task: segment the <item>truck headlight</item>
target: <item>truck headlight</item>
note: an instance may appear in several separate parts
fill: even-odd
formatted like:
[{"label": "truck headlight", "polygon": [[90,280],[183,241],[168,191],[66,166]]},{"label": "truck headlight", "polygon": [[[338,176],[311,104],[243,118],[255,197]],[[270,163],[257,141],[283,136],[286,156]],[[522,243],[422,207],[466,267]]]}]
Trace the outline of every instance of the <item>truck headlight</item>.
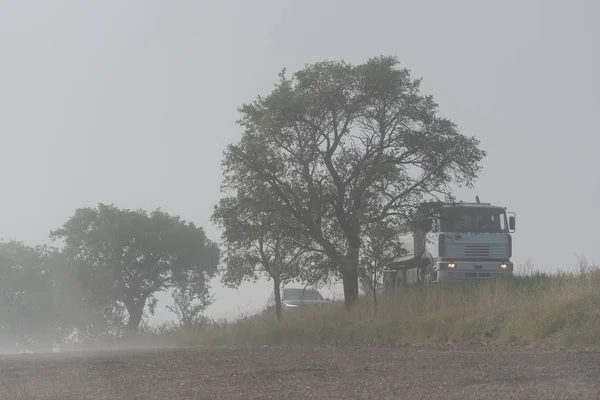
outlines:
[{"label": "truck headlight", "polygon": [[507,264],[503,263],[504,264],[500,264],[499,267],[502,270],[506,270],[508,268]]},{"label": "truck headlight", "polygon": [[448,269],[454,269],[456,267],[455,263],[448,263],[447,266]]}]

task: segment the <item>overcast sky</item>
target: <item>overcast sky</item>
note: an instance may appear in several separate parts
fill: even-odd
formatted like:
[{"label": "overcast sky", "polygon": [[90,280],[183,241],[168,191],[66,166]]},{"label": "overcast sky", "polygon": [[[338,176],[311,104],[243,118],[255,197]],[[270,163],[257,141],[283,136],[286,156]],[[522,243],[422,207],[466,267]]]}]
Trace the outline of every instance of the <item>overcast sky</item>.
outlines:
[{"label": "overcast sky", "polygon": [[[305,64],[325,59],[344,59],[357,63],[381,54],[395,54],[423,83],[423,91],[434,95],[442,114],[454,120],[465,135],[477,135],[488,154],[476,190],[459,192],[461,198],[471,202],[477,193],[483,201],[502,205],[517,213],[517,232],[514,236],[514,261],[518,264],[530,258],[539,269],[573,268],[577,252],[599,261],[600,183],[597,158],[600,94],[599,18],[600,3],[594,0],[426,1],[324,1],[260,0],[250,1],[118,0],[90,1],[0,1],[0,238],[21,240],[29,244],[49,242],[48,233],[62,224],[78,207],[109,203],[128,208],[161,208],[203,226],[212,239],[219,240],[219,233],[208,219],[219,197],[220,161],[224,146],[238,139],[241,131],[235,124],[238,105],[270,90],[283,66],[294,72]],[[229,316],[264,305],[271,289],[270,282],[244,286],[237,291],[224,289],[215,281],[216,302],[209,311],[210,316]],[[164,310],[159,310],[158,320],[170,317]]]}]

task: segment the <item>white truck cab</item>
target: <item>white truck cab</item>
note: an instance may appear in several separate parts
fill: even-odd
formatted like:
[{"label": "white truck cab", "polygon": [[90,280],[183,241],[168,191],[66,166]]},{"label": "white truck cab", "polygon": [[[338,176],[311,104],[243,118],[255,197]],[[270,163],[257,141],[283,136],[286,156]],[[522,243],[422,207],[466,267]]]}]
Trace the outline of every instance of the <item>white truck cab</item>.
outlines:
[{"label": "white truck cab", "polygon": [[[480,203],[478,196],[475,203],[460,203],[436,205],[434,214],[424,210],[416,214],[416,223],[410,228],[400,228],[397,239],[402,245],[404,252],[397,257],[387,252],[393,262],[384,270],[384,288],[388,290],[411,285],[424,285],[437,283],[474,281],[509,275],[513,273],[512,252],[512,234],[515,230],[515,214],[507,212],[505,208],[487,203]],[[422,210],[433,209],[425,205]]]}]

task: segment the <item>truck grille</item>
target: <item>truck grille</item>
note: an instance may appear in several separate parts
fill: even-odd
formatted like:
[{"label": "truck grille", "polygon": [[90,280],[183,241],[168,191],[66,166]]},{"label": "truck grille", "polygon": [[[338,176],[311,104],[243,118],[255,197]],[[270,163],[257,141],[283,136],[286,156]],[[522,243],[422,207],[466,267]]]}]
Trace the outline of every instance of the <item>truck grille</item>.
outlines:
[{"label": "truck grille", "polygon": [[464,248],[464,256],[467,257],[489,257],[490,253],[490,247],[489,245],[481,244],[474,244],[470,245],[465,245]]},{"label": "truck grille", "polygon": [[473,243],[467,244],[449,243],[444,255],[445,257],[456,258],[471,258],[475,259],[490,258],[504,258],[508,257],[507,247],[503,244],[483,244]]}]

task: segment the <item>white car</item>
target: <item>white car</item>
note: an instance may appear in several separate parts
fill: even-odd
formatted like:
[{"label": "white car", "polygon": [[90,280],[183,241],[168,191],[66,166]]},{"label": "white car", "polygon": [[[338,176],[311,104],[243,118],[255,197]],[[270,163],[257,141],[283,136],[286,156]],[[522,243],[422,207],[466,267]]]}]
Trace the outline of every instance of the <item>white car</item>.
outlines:
[{"label": "white car", "polygon": [[[320,305],[329,303],[329,299],[325,299],[315,288],[301,288],[282,288],[280,292],[281,296],[282,309],[285,310],[308,306],[311,305]],[[273,291],[267,300],[266,309],[267,313],[275,312],[275,296]]]}]

